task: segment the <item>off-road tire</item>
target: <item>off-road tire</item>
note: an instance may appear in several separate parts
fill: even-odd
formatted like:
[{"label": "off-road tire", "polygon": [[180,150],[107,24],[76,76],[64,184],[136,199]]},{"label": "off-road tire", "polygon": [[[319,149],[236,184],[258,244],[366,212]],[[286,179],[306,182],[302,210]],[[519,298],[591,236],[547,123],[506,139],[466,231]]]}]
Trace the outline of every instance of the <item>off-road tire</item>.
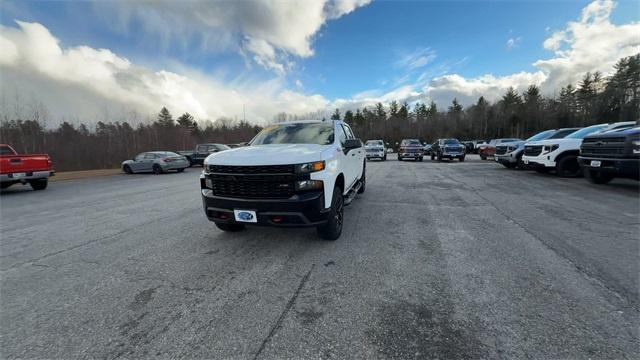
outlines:
[{"label": "off-road tire", "polygon": [[481,160],[486,160],[487,158],[487,156],[485,155],[480,155]]},{"label": "off-road tire", "polygon": [[332,241],[337,240],[340,236],[342,231],[343,223],[344,207],[342,191],[339,187],[335,187],[333,192],[331,208],[329,212],[327,222],[322,225],[317,227],[317,233],[322,239]]},{"label": "off-road tire", "polygon": [[464,156],[462,157],[460,157],[459,160],[460,162],[464,162],[465,158]]},{"label": "off-road tire", "polygon": [[566,155],[559,160],[556,165],[556,174],[561,177],[571,178],[573,177],[577,177],[581,174],[580,171],[580,167],[577,160],[577,156],[573,155]]},{"label": "off-road tire", "polygon": [[43,190],[47,188],[48,183],[48,179],[44,179],[30,180],[29,183],[33,190]]},{"label": "off-road tire", "polygon": [[605,184],[609,182],[615,178],[615,174],[608,173],[600,171],[596,171],[588,169],[584,169],[583,173],[585,178],[591,183],[596,184]]},{"label": "off-road tire", "polygon": [[215,225],[221,230],[227,232],[237,232],[245,229],[245,226],[241,224],[229,223],[217,223],[216,221]]}]

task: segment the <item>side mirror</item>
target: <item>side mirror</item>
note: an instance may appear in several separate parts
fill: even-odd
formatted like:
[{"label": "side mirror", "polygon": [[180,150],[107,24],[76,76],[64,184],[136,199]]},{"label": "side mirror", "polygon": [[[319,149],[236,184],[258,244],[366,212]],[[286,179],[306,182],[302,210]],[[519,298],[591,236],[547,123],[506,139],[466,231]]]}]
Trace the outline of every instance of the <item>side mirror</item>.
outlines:
[{"label": "side mirror", "polygon": [[344,144],[343,149],[348,152],[350,150],[360,148],[363,146],[361,140],[359,139],[347,139]]}]

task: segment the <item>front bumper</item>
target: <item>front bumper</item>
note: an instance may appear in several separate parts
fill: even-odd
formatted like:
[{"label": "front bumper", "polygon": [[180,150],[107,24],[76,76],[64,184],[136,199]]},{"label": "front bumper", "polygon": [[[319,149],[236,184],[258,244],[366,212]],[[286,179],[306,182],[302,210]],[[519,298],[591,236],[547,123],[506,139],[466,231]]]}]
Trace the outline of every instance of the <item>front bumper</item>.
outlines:
[{"label": "front bumper", "polygon": [[[329,215],[330,209],[324,209],[324,191],[314,191],[297,194],[287,199],[252,199],[230,198],[215,196],[210,189],[203,188],[201,191],[204,211],[209,220],[218,223],[229,223],[249,225],[275,226],[280,227],[311,227],[320,225],[326,222]],[[236,222],[234,218],[234,210],[249,210],[256,211],[257,223]]]},{"label": "front bumper", "polygon": [[518,162],[518,158],[521,154],[523,152],[512,151],[514,152],[499,155],[497,154],[494,155],[494,160],[499,163],[503,164],[504,163],[516,163]]},{"label": "front bumper", "polygon": [[366,152],[366,157],[367,159],[374,158],[379,158],[381,159],[385,157],[385,152],[383,151],[379,151],[375,152]]},{"label": "front bumper", "polygon": [[404,153],[398,153],[398,156],[402,158],[416,158],[423,157],[423,153],[408,153],[402,152]]},{"label": "front bumper", "polygon": [[[578,156],[578,162],[581,168],[589,170],[594,170],[611,173],[615,173],[619,177],[635,179],[640,179],[640,158],[620,158],[618,159],[606,158],[588,157]],[[591,166],[591,161],[599,161],[601,166]]]},{"label": "front bumper", "polygon": [[461,152],[443,152],[441,156],[443,158],[453,159],[456,158],[460,158],[465,156],[465,153]]},{"label": "front bumper", "polygon": [[[41,171],[25,172],[22,173],[18,172],[16,173],[0,174],[0,182],[10,182],[15,183],[20,182],[25,183],[30,180],[42,179],[50,177],[55,175],[54,170]],[[19,176],[16,174],[24,174],[24,176]]]},{"label": "front bumper", "polygon": [[556,164],[555,159],[555,155],[551,156],[552,152],[536,156],[529,156],[523,155],[522,160],[525,165],[534,168],[538,167],[555,168]]}]

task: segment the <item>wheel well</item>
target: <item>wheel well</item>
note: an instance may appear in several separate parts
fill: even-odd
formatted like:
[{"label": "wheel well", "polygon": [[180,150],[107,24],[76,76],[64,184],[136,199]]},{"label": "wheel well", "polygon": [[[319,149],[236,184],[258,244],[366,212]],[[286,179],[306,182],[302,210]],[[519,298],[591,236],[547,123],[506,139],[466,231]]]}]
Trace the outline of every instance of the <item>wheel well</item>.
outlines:
[{"label": "wheel well", "polygon": [[579,150],[569,150],[564,152],[563,152],[557,156],[556,155],[555,161],[556,163],[560,161],[562,159],[567,156],[579,156]]},{"label": "wheel well", "polygon": [[340,188],[343,193],[344,191],[344,177],[342,173],[340,174],[339,174],[336,180],[335,185],[336,186]]}]

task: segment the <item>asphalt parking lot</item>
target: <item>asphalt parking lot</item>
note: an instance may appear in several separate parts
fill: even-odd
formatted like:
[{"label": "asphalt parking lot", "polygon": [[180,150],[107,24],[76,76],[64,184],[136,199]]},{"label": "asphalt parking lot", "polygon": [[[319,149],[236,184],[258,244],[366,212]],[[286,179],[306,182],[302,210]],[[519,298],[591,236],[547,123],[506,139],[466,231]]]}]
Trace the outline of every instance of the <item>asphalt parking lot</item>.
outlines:
[{"label": "asphalt parking lot", "polygon": [[199,194],[198,167],[181,174],[113,176],[52,183],[46,191],[34,192],[16,185],[0,195],[1,237],[0,246],[1,358],[242,358],[639,358],[640,203],[638,182],[617,180],[606,186],[591,185],[583,179],[562,179],[530,172],[508,170],[496,164],[469,157],[466,162],[397,162],[391,156],[388,162],[368,162],[367,191],[346,208],[343,236],[333,243],[317,239],[314,229],[251,228],[236,234],[222,233],[204,217]]}]

